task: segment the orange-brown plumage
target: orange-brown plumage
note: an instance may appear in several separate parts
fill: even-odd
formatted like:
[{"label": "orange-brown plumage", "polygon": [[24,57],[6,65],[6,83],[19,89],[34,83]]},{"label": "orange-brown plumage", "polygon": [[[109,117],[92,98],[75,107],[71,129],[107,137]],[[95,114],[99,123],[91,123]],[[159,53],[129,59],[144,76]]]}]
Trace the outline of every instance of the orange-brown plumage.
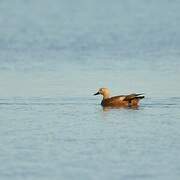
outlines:
[{"label": "orange-brown plumage", "polygon": [[106,88],[100,88],[98,92],[95,94],[94,95],[102,94],[101,95],[103,96],[103,100],[101,101],[101,105],[104,107],[138,107],[139,105],[139,101],[145,97],[141,95],[143,94],[136,94],[122,95],[118,96],[110,97],[110,91]]}]

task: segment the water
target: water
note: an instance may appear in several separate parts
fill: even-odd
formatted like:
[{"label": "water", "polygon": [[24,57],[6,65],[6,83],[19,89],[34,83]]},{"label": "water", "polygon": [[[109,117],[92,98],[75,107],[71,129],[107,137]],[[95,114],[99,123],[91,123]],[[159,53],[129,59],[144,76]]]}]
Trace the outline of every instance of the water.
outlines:
[{"label": "water", "polygon": [[[61,0],[48,1],[3,0],[0,3],[0,140],[0,179],[7,180],[34,179],[32,180],[58,179],[67,180],[71,179],[84,180],[115,179],[132,180],[136,179],[167,180],[178,180],[180,176],[180,120],[180,59],[180,15],[179,11],[180,5],[179,1],[155,0],[149,1],[141,0],[97,1],[91,0],[72,2]],[[146,97],[138,109],[103,109],[100,105],[101,97],[93,97],[92,94],[96,92],[98,88],[106,86],[110,88],[113,95],[130,93],[135,92],[139,93],[144,92]]]}]

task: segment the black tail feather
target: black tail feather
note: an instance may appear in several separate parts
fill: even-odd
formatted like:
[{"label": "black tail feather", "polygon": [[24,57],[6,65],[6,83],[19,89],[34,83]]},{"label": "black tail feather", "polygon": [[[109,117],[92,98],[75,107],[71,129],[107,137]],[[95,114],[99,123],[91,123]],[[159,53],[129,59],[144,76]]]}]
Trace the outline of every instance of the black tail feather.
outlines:
[{"label": "black tail feather", "polygon": [[142,99],[146,97],[145,96],[139,96],[137,97],[134,98]]}]

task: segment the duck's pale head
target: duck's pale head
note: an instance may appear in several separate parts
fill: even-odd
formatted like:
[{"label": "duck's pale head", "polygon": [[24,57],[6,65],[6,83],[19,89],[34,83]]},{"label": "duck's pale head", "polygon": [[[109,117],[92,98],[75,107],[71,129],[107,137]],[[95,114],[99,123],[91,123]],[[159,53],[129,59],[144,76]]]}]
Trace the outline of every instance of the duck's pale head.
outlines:
[{"label": "duck's pale head", "polygon": [[103,99],[106,99],[110,97],[110,92],[108,88],[100,88],[97,93],[93,94],[95,95],[99,95],[100,93],[103,97]]}]

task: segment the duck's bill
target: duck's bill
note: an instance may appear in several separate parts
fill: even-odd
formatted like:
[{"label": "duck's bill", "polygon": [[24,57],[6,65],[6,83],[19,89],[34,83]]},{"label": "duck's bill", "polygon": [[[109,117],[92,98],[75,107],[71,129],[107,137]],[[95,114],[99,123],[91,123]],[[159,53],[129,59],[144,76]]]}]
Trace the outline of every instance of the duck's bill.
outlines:
[{"label": "duck's bill", "polygon": [[99,95],[101,93],[98,92],[93,95]]}]

